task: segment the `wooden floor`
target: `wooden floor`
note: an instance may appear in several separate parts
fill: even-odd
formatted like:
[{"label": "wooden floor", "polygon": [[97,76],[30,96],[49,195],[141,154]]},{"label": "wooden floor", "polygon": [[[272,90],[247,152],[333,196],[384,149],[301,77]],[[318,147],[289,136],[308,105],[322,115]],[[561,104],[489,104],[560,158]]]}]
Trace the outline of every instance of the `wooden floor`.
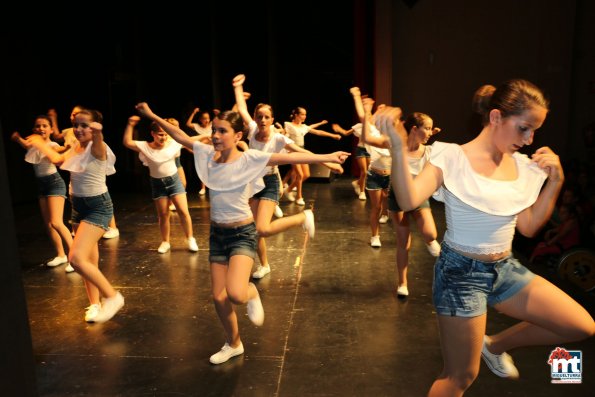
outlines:
[{"label": "wooden floor", "polygon": [[[49,269],[39,264],[51,257],[50,245],[42,229],[39,212],[33,203],[14,207],[35,358],[38,387],[40,396],[286,396],[424,396],[443,365],[431,295],[433,258],[429,255],[414,228],[409,275],[409,299],[397,299],[395,280],[395,243],[391,223],[381,226],[382,248],[369,247],[368,204],[356,198],[347,177],[328,183],[308,183],[304,194],[308,206],[314,206],[316,218],[316,238],[310,242],[300,227],[267,239],[272,273],[256,283],[267,315],[263,327],[255,327],[248,320],[245,307],[237,307],[245,354],[219,366],[210,365],[208,358],[226,342],[211,300],[208,261],[209,201],[193,192],[189,197],[195,235],[201,250],[192,254],[185,249],[177,216],[173,216],[172,251],[161,256],[156,250],[160,242],[156,214],[149,194],[112,194],[121,237],[100,242],[101,269],[126,298],[126,306],[106,324],[87,324],[83,320],[87,299],[80,275],[64,273],[64,266]],[[524,348],[511,351],[522,377],[518,382],[498,378],[482,363],[480,375],[465,396],[594,396],[595,384],[595,341],[591,340],[562,346],[568,349],[583,351],[583,385],[552,385],[548,355],[556,346]],[[516,321],[490,310],[487,333],[496,333]],[[594,297],[568,284],[568,292],[594,313]],[[440,203],[432,203],[441,238],[444,229],[444,213]],[[302,211],[302,207],[284,201],[281,206],[286,215]],[[556,282],[556,275],[544,269],[536,270]]]}]

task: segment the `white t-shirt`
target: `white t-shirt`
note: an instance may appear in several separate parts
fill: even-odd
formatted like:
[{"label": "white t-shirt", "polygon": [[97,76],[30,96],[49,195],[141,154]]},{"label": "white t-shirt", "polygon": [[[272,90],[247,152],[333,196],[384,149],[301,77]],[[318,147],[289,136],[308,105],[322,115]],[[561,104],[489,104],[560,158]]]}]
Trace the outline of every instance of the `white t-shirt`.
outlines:
[{"label": "white t-shirt", "polygon": [[212,123],[210,123],[206,126],[208,127],[203,127],[199,124],[195,123],[192,123],[192,126],[199,136],[202,135],[211,135],[212,133]]},{"label": "white t-shirt", "polygon": [[291,122],[284,122],[284,127],[289,136],[295,143],[297,145],[304,148],[305,143],[304,139],[305,135],[309,132],[310,128],[307,124],[301,124],[297,125]]},{"label": "white t-shirt", "polygon": [[[33,166],[36,177],[41,177],[53,174],[57,172],[56,166],[48,159],[46,155],[34,147],[30,147],[27,151],[25,155],[25,161],[29,163],[33,164]],[[46,145],[52,148],[61,146],[57,143],[52,141],[48,141]]]},{"label": "white t-shirt", "polygon": [[96,159],[91,152],[93,142],[90,142],[82,153],[77,153],[73,150],[69,151],[69,155],[60,168],[71,172],[71,177],[70,188],[73,195],[79,197],[91,197],[103,194],[108,191],[106,183],[106,176],[116,173],[114,165],[117,158],[107,144],[103,142],[106,147],[107,153],[107,160],[102,160]]},{"label": "white t-shirt", "polygon": [[162,178],[172,176],[178,172],[175,163],[175,158],[179,155],[182,145],[172,139],[167,139],[165,146],[161,149],[156,149],[152,148],[147,141],[133,141],[139,150],[139,158],[145,166],[149,168],[151,177],[156,178]]},{"label": "white t-shirt", "polygon": [[235,223],[253,217],[249,204],[249,198],[264,188],[264,182],[262,178],[266,174],[266,170],[271,154],[251,149],[242,153],[241,157],[230,163],[217,163],[214,159],[215,151],[213,146],[204,144],[196,140],[193,145],[195,168],[200,179],[209,188],[210,196],[210,217],[212,222],[223,224]]},{"label": "white t-shirt", "polygon": [[[258,141],[255,137],[258,131],[257,122],[251,121],[249,125],[249,134],[248,132],[249,148],[269,153],[280,153],[284,149],[286,145],[294,143],[290,138],[282,134],[276,132],[276,131],[271,125],[271,131],[267,142]],[[275,173],[277,170],[277,166],[267,166],[267,174]]]}]

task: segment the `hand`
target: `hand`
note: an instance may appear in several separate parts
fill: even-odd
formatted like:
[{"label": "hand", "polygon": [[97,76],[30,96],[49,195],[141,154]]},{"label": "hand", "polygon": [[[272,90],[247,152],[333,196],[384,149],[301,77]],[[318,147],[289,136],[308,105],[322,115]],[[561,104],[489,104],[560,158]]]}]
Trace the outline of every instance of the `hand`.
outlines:
[{"label": "hand", "polygon": [[15,142],[19,140],[21,137],[20,133],[16,131],[11,135],[11,140],[15,141]]},{"label": "hand", "polygon": [[323,120],[318,124],[320,125],[324,125],[328,123],[328,121],[327,120]]},{"label": "hand", "polygon": [[350,92],[352,95],[353,96],[361,96],[361,92],[359,88],[360,87],[352,87],[351,89],[350,87]]},{"label": "hand", "polygon": [[49,109],[47,113],[48,117],[49,117],[53,120],[55,120],[57,117],[57,113],[55,109],[51,108],[52,109]]},{"label": "hand", "polygon": [[195,114],[201,110],[199,109],[201,108],[197,107],[192,111],[192,114]]},{"label": "hand", "polygon": [[375,114],[375,124],[379,131],[388,136],[391,142],[392,149],[399,149],[406,145],[407,139],[407,133],[401,121],[402,114],[402,110],[397,107],[386,106]]},{"label": "hand", "polygon": [[553,182],[564,182],[564,175],[562,167],[560,161],[559,157],[548,147],[540,147],[532,156],[532,160],[542,169],[548,174],[548,178]]},{"label": "hand", "polygon": [[243,95],[245,100],[246,100],[250,99],[251,95],[252,94],[248,92],[244,92]]},{"label": "hand", "polygon": [[373,107],[375,102],[372,98],[368,97],[362,99],[362,102],[364,110],[367,113],[371,113]]},{"label": "hand", "polygon": [[155,116],[154,114],[149,107],[149,105],[145,102],[140,102],[142,103],[138,103],[135,107],[138,112],[140,115],[151,119]]},{"label": "hand", "polygon": [[434,135],[442,131],[441,130],[441,129],[437,127],[435,127],[434,129],[433,127],[432,134],[433,135]]},{"label": "hand", "polygon": [[133,127],[137,125],[139,123],[140,119],[140,117],[135,115],[131,116],[130,116],[128,120],[128,124]]},{"label": "hand", "polygon": [[245,75],[241,74],[238,75],[233,78],[232,82],[232,86],[235,87],[239,87],[243,85],[245,81]]},{"label": "hand", "polygon": [[333,134],[332,133],[332,138],[336,140],[340,140],[342,137],[341,135]]},{"label": "hand", "polygon": [[329,162],[337,163],[341,164],[345,162],[345,160],[349,157],[350,153],[345,152],[341,151],[339,151],[329,154],[331,158]]}]

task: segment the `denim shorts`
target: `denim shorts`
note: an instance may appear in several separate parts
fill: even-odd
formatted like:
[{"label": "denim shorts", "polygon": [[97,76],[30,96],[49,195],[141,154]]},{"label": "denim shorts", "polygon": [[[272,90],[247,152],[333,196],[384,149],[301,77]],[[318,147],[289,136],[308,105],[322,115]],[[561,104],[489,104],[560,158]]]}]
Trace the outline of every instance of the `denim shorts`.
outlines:
[{"label": "denim shorts", "polygon": [[275,173],[273,174],[265,175],[263,178],[265,185],[264,189],[255,194],[253,198],[265,200],[269,200],[279,204],[280,192],[280,184],[278,175]]},{"label": "denim shorts", "polygon": [[210,245],[209,252],[209,261],[212,263],[229,263],[230,258],[235,255],[244,255],[255,259],[257,251],[257,233],[255,223],[253,222],[248,224],[231,228],[222,228],[211,224],[209,241]]},{"label": "denim shorts", "polygon": [[365,147],[363,147],[357,146],[356,149],[355,153],[355,157],[358,158],[364,157],[369,158],[371,157],[369,151],[368,153]]},{"label": "denim shorts", "polygon": [[433,302],[437,313],[444,316],[473,317],[487,313],[487,305],[493,306],[513,296],[529,283],[536,276],[511,255],[503,259],[493,262],[484,262],[466,257],[455,251],[443,242],[439,257],[436,261],[434,270],[433,293]]},{"label": "denim shorts", "polygon": [[[389,188],[388,201],[388,210],[394,212],[401,212],[402,210],[399,206],[396,197],[395,193],[391,184]],[[429,199],[425,200],[422,204],[412,211],[417,211],[423,208],[430,208],[430,204]]]},{"label": "denim shorts", "polygon": [[390,185],[390,175],[381,175],[371,170],[368,170],[366,180],[366,190],[381,190],[388,189]]},{"label": "denim shorts", "polygon": [[84,222],[103,228],[105,231],[109,229],[108,225],[113,215],[113,204],[109,192],[107,192],[97,196],[87,197],[82,197],[72,196],[72,210],[71,219],[73,224],[78,224],[84,221]]},{"label": "denim shorts", "polygon": [[170,176],[162,178],[150,178],[151,183],[152,199],[155,200],[162,198],[165,198],[180,194],[185,194],[186,192],[183,186],[178,173],[176,173]]},{"label": "denim shorts", "polygon": [[181,160],[181,156],[178,156],[174,158],[175,164],[177,169],[178,168],[182,168]]},{"label": "denim shorts", "polygon": [[38,189],[38,197],[46,197],[57,196],[67,198],[67,192],[66,185],[63,179],[60,174],[57,172],[52,174],[40,177],[36,177]]}]

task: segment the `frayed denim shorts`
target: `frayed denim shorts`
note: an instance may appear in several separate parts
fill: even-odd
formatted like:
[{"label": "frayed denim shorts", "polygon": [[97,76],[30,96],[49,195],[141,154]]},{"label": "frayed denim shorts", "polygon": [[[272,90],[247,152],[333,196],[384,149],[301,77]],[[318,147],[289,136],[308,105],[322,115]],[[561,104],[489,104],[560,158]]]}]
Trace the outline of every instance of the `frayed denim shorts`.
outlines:
[{"label": "frayed denim shorts", "polygon": [[438,315],[464,317],[474,317],[487,313],[487,305],[493,306],[511,297],[517,293],[531,281],[535,275],[511,255],[503,259],[493,262],[485,262],[469,258],[460,254],[443,242],[441,246],[440,255],[436,261],[434,270],[433,293],[433,302]]},{"label": "frayed denim shorts", "polygon": [[275,173],[273,174],[265,175],[263,178],[265,184],[264,188],[253,196],[253,198],[258,199],[269,200],[279,204],[280,192],[280,184],[278,175]]},{"label": "frayed denim shorts", "polygon": [[180,178],[177,172],[170,176],[162,178],[150,178],[151,183],[152,199],[155,200],[162,198],[167,198],[176,195],[181,194],[185,194],[186,192]]},{"label": "frayed denim shorts", "polygon": [[37,184],[38,188],[38,197],[46,197],[57,196],[67,198],[67,192],[66,185],[63,179],[59,173],[55,171],[55,173],[48,175],[40,177],[36,177]]},{"label": "frayed denim shorts", "polygon": [[369,152],[367,151],[365,147],[356,146],[355,157],[358,158],[363,158],[361,157],[369,158],[371,157]]},{"label": "frayed denim shorts", "polygon": [[371,170],[367,170],[366,184],[365,188],[368,190],[384,190],[389,188],[390,184],[390,175],[381,175]]},{"label": "frayed denim shorts", "polygon": [[[388,210],[394,212],[401,212],[402,210],[399,206],[396,197],[395,193],[391,184],[389,188],[388,201]],[[423,202],[415,209],[410,212],[421,210],[420,209],[426,208],[430,208],[430,204],[429,199]]]},{"label": "frayed denim shorts", "polygon": [[97,196],[87,197],[82,197],[72,196],[72,210],[71,219],[73,224],[78,224],[82,222],[85,222],[101,228],[107,231],[109,229],[108,225],[113,215],[113,204],[109,192],[107,192]]},{"label": "frayed denim shorts", "polygon": [[209,261],[212,263],[229,263],[230,258],[235,255],[244,255],[255,259],[257,251],[257,233],[255,223],[253,222],[248,224],[231,228],[223,228],[211,224],[209,242],[210,246],[209,251]]}]

